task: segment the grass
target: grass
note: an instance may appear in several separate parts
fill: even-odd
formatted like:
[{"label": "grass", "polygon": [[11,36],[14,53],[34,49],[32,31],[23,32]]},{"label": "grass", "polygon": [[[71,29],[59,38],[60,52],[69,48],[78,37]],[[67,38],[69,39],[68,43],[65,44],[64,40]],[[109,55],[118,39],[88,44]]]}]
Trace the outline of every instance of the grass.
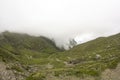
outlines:
[{"label": "grass", "polygon": [[[7,32],[2,34],[3,38],[1,39],[0,40],[0,61],[3,61],[9,63],[9,62],[13,62],[13,64],[17,61],[21,64],[25,66],[33,66],[37,65],[39,68],[40,69],[36,72],[31,74],[26,80],[44,80],[48,74],[49,73],[54,76],[58,77],[62,75],[65,76],[69,76],[84,77],[89,75],[92,76],[97,77],[95,76],[100,76],[101,72],[108,68],[113,69],[115,69],[117,65],[120,61],[120,44],[119,46],[120,40],[120,34],[115,35],[108,37],[104,37],[98,38],[96,39],[80,45],[78,45],[69,50],[61,52],[62,50],[56,47],[54,42],[53,41],[48,39],[49,38],[41,37],[37,37],[31,36],[24,34],[11,33]],[[16,70],[21,72],[22,70],[17,66],[13,66],[12,69]],[[100,58],[95,57],[100,54]],[[53,68],[48,68],[49,65],[53,66],[51,67]]]}]

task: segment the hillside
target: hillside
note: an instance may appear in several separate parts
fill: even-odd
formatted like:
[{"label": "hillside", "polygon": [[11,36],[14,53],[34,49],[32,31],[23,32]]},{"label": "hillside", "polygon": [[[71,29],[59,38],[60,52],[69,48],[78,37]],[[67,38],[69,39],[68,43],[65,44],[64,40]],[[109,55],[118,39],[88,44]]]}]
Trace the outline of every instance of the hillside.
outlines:
[{"label": "hillside", "polygon": [[[91,41],[78,45],[69,50],[65,51],[63,51],[56,47],[55,43],[51,40],[45,37],[38,37],[30,36],[26,34],[22,34],[6,32],[4,32],[0,34],[0,66],[4,66],[7,68],[3,71],[10,73],[13,77],[10,78],[12,79],[7,78],[3,78],[4,73],[1,73],[0,80],[7,80],[5,79],[12,80],[25,80],[23,79],[30,80],[105,80],[101,78],[101,74],[107,69],[115,69],[120,61],[120,33],[112,36],[106,37],[101,37]],[[9,72],[12,71],[13,73]],[[5,75],[10,75],[8,74],[7,74]]]},{"label": "hillside", "polygon": [[81,76],[81,74],[85,74],[95,76],[101,75],[99,74],[107,68],[112,68],[112,69],[116,68],[116,67],[120,60],[120,34],[116,34],[118,35],[114,35],[109,37],[104,37],[98,38],[96,39],[83,44],[76,46],[73,48],[69,50],[57,55],[56,57],[61,60],[64,60],[68,66],[69,68],[70,66],[70,70],[67,68],[68,73],[70,71],[71,71],[70,74],[72,74],[76,75]]},{"label": "hillside", "polygon": [[18,60],[22,58],[23,58],[23,60],[31,57],[36,58],[41,56],[42,57],[47,55],[52,54],[56,52],[60,51],[60,49],[56,47],[55,43],[51,40],[45,37],[39,36],[41,37],[28,36],[30,35],[24,34],[15,33],[7,32],[8,31],[1,33],[0,36],[0,50],[1,54],[0,55],[3,60],[7,62],[7,61]]}]

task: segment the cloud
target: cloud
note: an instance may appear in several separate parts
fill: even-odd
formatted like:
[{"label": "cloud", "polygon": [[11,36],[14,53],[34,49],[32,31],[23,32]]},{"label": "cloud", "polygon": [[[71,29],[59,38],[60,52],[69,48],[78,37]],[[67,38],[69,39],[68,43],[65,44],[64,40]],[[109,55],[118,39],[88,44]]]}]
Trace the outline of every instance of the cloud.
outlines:
[{"label": "cloud", "polygon": [[118,0],[0,0],[0,31],[8,30],[16,32],[21,32],[28,33],[32,35],[41,35],[49,37],[55,39],[58,45],[65,44],[67,44],[69,39],[72,38],[77,38],[77,41],[83,40],[81,41],[84,42],[100,36],[106,36],[120,32],[120,1]]}]

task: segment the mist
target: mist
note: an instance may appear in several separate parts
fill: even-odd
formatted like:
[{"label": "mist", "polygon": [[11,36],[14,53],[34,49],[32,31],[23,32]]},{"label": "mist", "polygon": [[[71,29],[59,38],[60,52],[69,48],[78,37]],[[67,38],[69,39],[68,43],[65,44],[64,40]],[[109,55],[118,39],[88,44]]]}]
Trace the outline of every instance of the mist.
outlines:
[{"label": "mist", "polygon": [[14,32],[25,33],[32,35],[39,36],[45,36],[55,40],[55,41],[57,44],[58,45],[67,45],[69,40],[71,39],[75,39],[76,40],[78,44],[83,43],[90,40],[94,39],[100,36],[107,36],[115,34],[120,32],[120,0],[0,0],[0,32],[6,31],[6,30]]}]

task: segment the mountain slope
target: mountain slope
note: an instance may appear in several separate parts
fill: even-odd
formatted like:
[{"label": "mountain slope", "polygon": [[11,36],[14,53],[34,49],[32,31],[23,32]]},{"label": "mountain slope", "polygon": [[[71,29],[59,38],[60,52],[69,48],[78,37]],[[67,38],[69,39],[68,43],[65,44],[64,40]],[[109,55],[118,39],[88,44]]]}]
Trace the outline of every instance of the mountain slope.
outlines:
[{"label": "mountain slope", "polygon": [[[99,78],[101,77],[100,76],[103,71],[110,68],[111,69],[115,69],[117,65],[120,61],[120,33],[112,36],[106,37],[101,37],[91,41],[78,45],[69,50],[61,52],[62,51],[58,48],[56,46],[53,41],[48,39],[49,38],[41,37],[37,37],[31,36],[24,34],[13,33],[7,32],[5,32],[0,35],[0,61],[5,63],[8,70],[15,71],[15,76],[20,75],[18,76],[22,76],[23,79],[30,80],[77,80],[103,80]],[[18,77],[16,77],[17,80],[22,80]],[[0,78],[0,79],[5,80],[1,78]]]},{"label": "mountain slope", "polygon": [[[76,46],[73,48],[60,54],[52,56],[55,57],[57,57],[57,59],[62,60],[67,64],[63,66],[64,70],[62,71],[62,75],[63,73],[70,74],[80,76],[83,74],[87,75],[96,76],[100,75],[101,72],[108,68],[112,68],[112,69],[116,68],[117,65],[120,61],[120,34],[116,34],[118,35],[114,35],[109,37],[104,37],[98,38],[94,40],[90,41],[86,43],[81,44],[81,45]],[[66,65],[67,67],[65,70]]]},{"label": "mountain slope", "polygon": [[3,56],[1,57],[5,59],[2,60],[8,60],[9,62],[9,58],[11,60],[13,59],[18,60],[19,58],[20,57],[29,56],[37,57],[45,55],[49,55],[54,53],[60,51],[60,49],[56,47],[55,43],[49,39],[45,37],[38,37],[30,36],[26,34],[11,33],[9,32],[4,32],[0,34],[0,52],[1,52],[0,56]]}]

